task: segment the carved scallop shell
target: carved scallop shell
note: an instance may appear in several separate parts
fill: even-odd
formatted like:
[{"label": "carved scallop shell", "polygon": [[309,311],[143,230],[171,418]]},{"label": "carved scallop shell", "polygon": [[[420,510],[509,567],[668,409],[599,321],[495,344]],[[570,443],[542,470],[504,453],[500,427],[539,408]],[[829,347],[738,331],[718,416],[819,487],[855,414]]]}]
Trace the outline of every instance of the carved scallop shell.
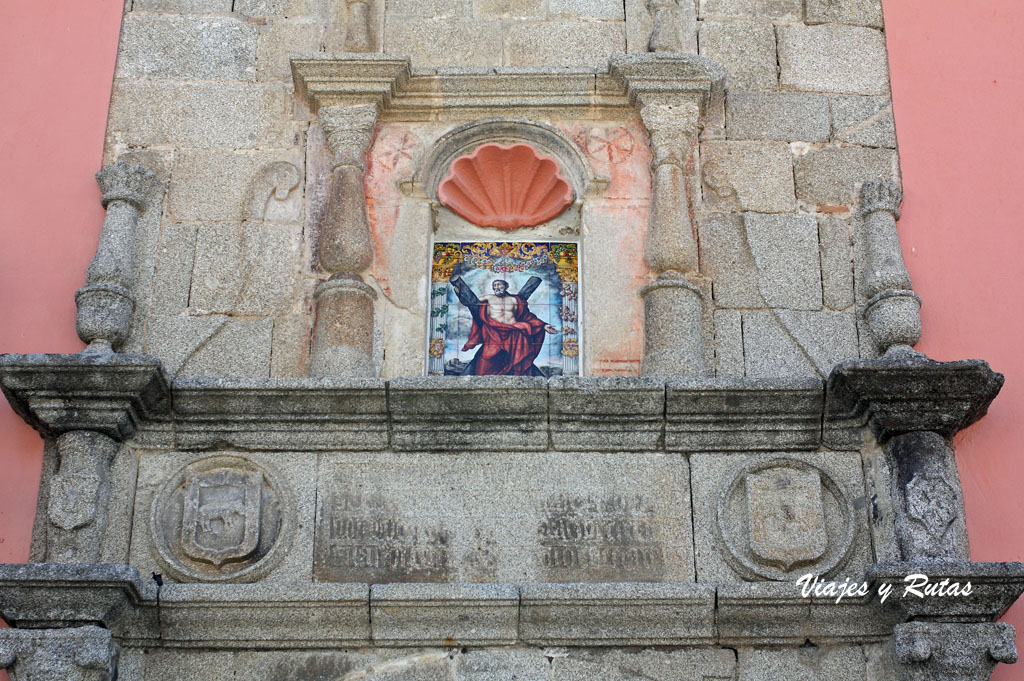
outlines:
[{"label": "carved scallop shell", "polygon": [[555,217],[564,211],[573,201],[572,187],[560,174],[559,166],[554,159],[540,155],[531,145],[519,143],[509,146],[493,143],[480,145],[472,154],[460,157],[452,163],[449,174],[438,186],[438,196],[442,204],[463,218],[477,225],[507,230],[538,225]]}]

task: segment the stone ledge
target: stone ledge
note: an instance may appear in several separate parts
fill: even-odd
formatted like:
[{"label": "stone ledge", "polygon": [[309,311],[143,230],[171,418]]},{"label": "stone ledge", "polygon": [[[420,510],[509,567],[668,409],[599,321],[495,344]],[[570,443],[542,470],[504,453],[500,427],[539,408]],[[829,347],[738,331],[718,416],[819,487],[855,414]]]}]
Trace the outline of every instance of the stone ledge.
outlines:
[{"label": "stone ledge", "polygon": [[963,360],[951,362],[937,362],[914,351],[870,360],[853,360],[840,363],[834,367],[828,378],[825,411],[825,426],[845,421],[864,422],[881,442],[892,436],[913,431],[933,431],[949,438],[986,414],[989,405],[1001,389],[1004,379],[1002,375],[992,371],[986,362],[979,360]]},{"label": "stone ledge", "polygon": [[634,646],[707,644],[715,642],[715,586],[707,584],[687,583],[606,583],[602,584],[534,584],[521,586],[520,637],[524,642],[537,645],[621,645]]},{"label": "stone ledge", "polygon": [[667,381],[665,446],[668,451],[723,451],[728,450],[761,451],[811,450],[821,444],[821,415],[823,403],[822,381],[810,379],[680,379]]},{"label": "stone ledge", "polygon": [[156,357],[128,354],[8,354],[0,356],[0,387],[15,411],[28,423],[45,435],[50,436],[73,430],[89,430],[103,433],[117,440],[123,440],[132,436],[141,422],[168,412],[170,408],[170,389],[160,361]]},{"label": "stone ledge", "polygon": [[665,402],[665,379],[652,377],[630,377],[608,378],[585,377],[581,378],[553,378],[548,383],[548,411],[553,448],[563,451],[649,451],[660,449],[663,441]]},{"label": "stone ledge", "polygon": [[370,612],[373,642],[380,645],[420,646],[511,645],[516,643],[518,638],[519,588],[508,584],[460,584],[395,583],[372,585],[370,597]]},{"label": "stone ledge", "polygon": [[136,568],[125,565],[36,563],[32,564],[0,564],[0,616],[11,626],[24,628],[69,627],[97,624],[109,628],[119,621],[127,608],[140,605],[145,597],[154,596],[143,588]]}]

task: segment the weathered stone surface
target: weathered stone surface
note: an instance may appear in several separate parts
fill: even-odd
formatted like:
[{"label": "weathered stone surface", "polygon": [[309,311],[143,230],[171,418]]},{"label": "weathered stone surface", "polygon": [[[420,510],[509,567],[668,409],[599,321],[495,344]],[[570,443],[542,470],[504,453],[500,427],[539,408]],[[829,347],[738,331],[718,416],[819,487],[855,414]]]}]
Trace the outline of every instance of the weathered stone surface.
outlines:
[{"label": "weathered stone surface", "polygon": [[698,582],[728,582],[754,579],[790,582],[809,572],[826,577],[838,575],[861,579],[872,558],[864,500],[864,486],[859,454],[832,452],[812,454],[738,456],[734,454],[698,454],[691,457],[693,493],[695,544]]},{"label": "weathered stone surface", "polygon": [[795,649],[740,649],[738,663],[739,681],[760,681],[764,679],[774,679],[790,681],[859,681],[865,677],[865,663],[863,653],[858,645],[837,647],[808,646]]},{"label": "weathered stone surface", "polygon": [[438,646],[499,645],[513,644],[518,640],[519,588],[510,584],[376,584],[371,587],[370,610],[373,641],[383,645],[429,645]]},{"label": "weathered stone surface", "polygon": [[125,565],[75,564],[38,563],[34,564],[0,564],[0,615],[9,625],[24,628],[63,628],[98,623],[108,628],[115,626],[128,607],[139,604],[145,594],[136,568]]},{"label": "weathered stone surface", "polygon": [[750,308],[766,306],[760,291],[758,271],[748,246],[743,214],[710,213],[699,222],[701,271],[712,279],[713,298],[716,306]]},{"label": "weathered stone surface", "polygon": [[775,310],[743,312],[744,352],[747,376],[826,376],[836,363],[857,356],[857,339],[854,315],[840,312]]},{"label": "weathered stone surface", "polygon": [[198,317],[149,317],[146,351],[159,356],[166,364],[168,373],[173,376],[258,377],[269,375],[273,319],[235,319],[219,315]]},{"label": "weathered stone surface", "polygon": [[832,115],[832,136],[836,141],[865,146],[892,148],[896,148],[896,137],[891,100],[887,97],[870,97],[831,95],[829,99]]},{"label": "weathered stone surface", "polygon": [[570,648],[551,660],[551,678],[568,681],[580,681],[598,678],[617,679],[642,678],[654,681],[674,681],[694,679],[711,680],[735,678],[736,657],[733,651],[722,649],[686,649],[671,651],[644,650],[638,652],[619,650],[591,650]]},{"label": "weathered stone surface", "polygon": [[[295,151],[237,151],[221,149],[186,149],[176,153],[174,169],[175,181],[168,192],[167,211],[170,218],[178,222],[240,221],[245,218],[265,218],[266,207],[254,216],[253,203],[255,198],[252,191],[256,183],[263,179],[264,169],[276,163],[290,163],[298,168],[303,166],[303,156]],[[285,191],[287,202],[302,195],[301,187],[295,186]]]},{"label": "weathered stone surface", "polygon": [[715,594],[713,585],[688,583],[660,584],[634,582],[613,584],[526,584],[521,587],[520,637],[523,641],[552,645],[632,645],[637,646],[672,645],[681,641],[712,643],[715,635],[713,617]]},{"label": "weathered stone surface", "polygon": [[426,19],[418,17],[393,17],[386,23],[384,35],[385,53],[408,54],[414,64],[421,66],[475,66],[498,65],[502,63],[502,33],[500,21],[489,19]]},{"label": "weathered stone surface", "polygon": [[705,376],[708,372],[708,364],[704,346],[706,294],[676,272],[664,272],[657,280],[641,288],[640,293],[644,300],[644,329],[645,337],[642,375],[647,376],[679,377],[690,376]]},{"label": "weathered stone surface", "polygon": [[546,656],[543,651],[535,649],[518,650],[477,650],[465,652],[455,659],[455,678],[466,681],[547,681],[553,661]]},{"label": "weathered stone surface", "polygon": [[388,437],[386,391],[384,382],[376,379],[178,379],[175,383],[175,428],[170,445],[186,449],[207,449],[226,444],[245,449],[277,451],[304,450],[377,450],[386,448]]},{"label": "weathered stone surface", "polygon": [[278,378],[306,377],[309,356],[312,316],[307,314],[301,314],[274,318],[271,358],[271,377]]},{"label": "weathered stone surface", "polygon": [[157,250],[151,297],[147,306],[147,314],[175,315],[184,312],[188,305],[193,263],[196,241],[197,226],[193,224],[180,225],[168,222],[163,225]]},{"label": "weathered stone surface", "polygon": [[875,0],[806,0],[806,24],[818,24],[832,22],[864,26],[881,29],[884,22],[881,1]]},{"label": "weathered stone surface", "polygon": [[232,8],[232,0],[133,0],[132,10],[152,10],[193,14],[214,13],[230,12]]},{"label": "weathered stone surface", "polygon": [[584,66],[603,67],[611,54],[626,52],[625,28],[623,23],[586,21],[557,20],[541,22],[517,22],[509,26],[505,40],[505,52],[508,66]]},{"label": "weathered stone surface", "polygon": [[744,377],[744,368],[741,315],[738,310],[715,310],[714,317],[715,334],[714,338],[716,367],[716,377]]},{"label": "weathered stone surface", "polygon": [[816,310],[821,308],[821,278],[818,251],[817,224],[814,218],[808,215],[769,215],[746,212],[743,217],[746,238],[756,269],[761,296],[768,305],[777,308]]},{"label": "weathered stone surface", "polygon": [[321,459],[316,538],[315,575],[319,581],[416,582],[557,582],[678,581],[692,580],[686,461],[663,454],[597,454],[525,453],[511,446],[502,453],[461,453],[458,485],[453,485],[446,470],[450,453],[334,454]]},{"label": "weathered stone surface", "polygon": [[115,681],[118,677],[118,668],[119,647],[108,630],[93,626],[75,628],[33,630],[13,629],[0,630],[0,669],[8,669],[13,681],[34,681],[38,679],[60,679],[70,681]]},{"label": "weathered stone surface", "polygon": [[664,405],[664,381],[653,377],[618,377],[597,379],[596,378],[554,378],[548,382],[548,407],[553,448],[565,451],[640,451],[657,449],[662,441]]},{"label": "weathered stone surface", "polygon": [[739,18],[743,19],[797,21],[802,20],[803,8],[800,0],[697,0],[699,7],[699,15],[702,20],[722,18],[735,19]]},{"label": "weathered stone surface", "polygon": [[955,623],[911,622],[895,626],[893,641],[893,654],[900,681],[928,681],[932,679],[962,679],[966,681],[987,681],[997,663],[1016,663],[1018,655],[1014,640],[1015,628],[1007,623],[983,623],[973,624]]},{"label": "weathered stone surface", "polygon": [[745,90],[776,90],[778,85],[775,30],[770,23],[704,21],[699,32],[699,55],[712,59],[728,70],[727,88]]},{"label": "weathered stone surface", "polygon": [[821,440],[821,381],[810,379],[673,379],[666,383],[666,448],[670,451],[749,451],[754,450],[815,449]]},{"label": "weathered stone surface", "polygon": [[318,52],[322,43],[325,29],[323,23],[315,19],[301,21],[297,20],[288,20],[276,21],[263,30],[259,36],[257,50],[257,78],[261,81],[291,81],[291,71],[289,57],[294,54]]},{"label": "weathered stone surface", "polygon": [[820,257],[822,280],[822,296],[825,307],[835,310],[844,310],[854,304],[853,271],[850,228],[849,222],[826,216],[818,216],[818,224]]},{"label": "weathered stone surface", "polygon": [[204,17],[156,15],[133,12],[127,14],[123,23],[117,63],[116,78],[173,78],[189,80],[229,80],[250,81],[256,78],[257,28],[232,16]]},{"label": "weathered stone surface", "polygon": [[290,18],[305,16],[322,18],[326,9],[326,0],[234,0],[233,10],[241,15],[255,17],[271,17],[286,16]]},{"label": "weathered stone surface", "polygon": [[728,139],[753,140],[770,139],[787,141],[796,140],[815,142],[828,142],[830,135],[829,100],[825,95],[813,93],[793,93],[729,92],[726,101],[727,122],[726,131]]},{"label": "weathered stone surface", "polygon": [[799,200],[812,204],[825,205],[852,205],[857,201],[855,193],[859,184],[878,179],[899,181],[898,157],[894,150],[880,149],[827,147],[820,149],[813,149],[795,159],[794,163],[796,195]]},{"label": "weathered stone surface", "polygon": [[286,85],[228,82],[181,82],[161,80],[119,80],[115,81],[109,123],[110,139],[132,145],[145,146],[171,145],[193,147],[226,147],[241,148],[259,145],[294,144],[294,133],[282,124],[291,107]]},{"label": "weathered stone surface", "polygon": [[545,3],[541,0],[473,0],[475,15],[479,17],[497,17],[521,19],[526,18],[544,18],[546,14]]},{"label": "weathered stone surface", "polygon": [[549,0],[548,7],[551,14],[563,18],[579,18],[625,21],[624,4],[616,0]]},{"label": "weathered stone surface", "polygon": [[281,225],[251,221],[241,223],[229,222],[199,224],[196,245],[196,257],[191,279],[189,309],[194,314],[220,313],[259,316],[271,316],[290,312],[295,305],[302,261],[302,228],[301,224]]},{"label": "weathered stone surface", "polygon": [[780,26],[778,30],[778,61],[780,68],[780,82],[783,89],[790,89],[873,95],[888,93],[888,66],[884,38],[881,32],[867,28],[830,24],[807,26],[798,25]]},{"label": "weathered stone surface", "polygon": [[[165,581],[200,582],[248,582],[257,580],[275,584],[308,582],[311,575],[315,478],[308,473],[315,468],[315,453],[290,453],[287,460],[259,454],[165,452],[141,457],[131,545],[131,562],[142,574],[163,573]],[[231,497],[223,502],[223,508],[196,496],[200,485],[245,490],[245,497]],[[224,508],[233,509],[241,527],[211,539],[211,532],[206,530]]]},{"label": "weathered stone surface", "polygon": [[767,213],[792,211],[795,207],[792,165],[792,156],[788,145],[782,142],[758,141],[710,141],[702,143],[700,148],[703,179],[703,194],[706,206],[712,210],[741,210]]}]

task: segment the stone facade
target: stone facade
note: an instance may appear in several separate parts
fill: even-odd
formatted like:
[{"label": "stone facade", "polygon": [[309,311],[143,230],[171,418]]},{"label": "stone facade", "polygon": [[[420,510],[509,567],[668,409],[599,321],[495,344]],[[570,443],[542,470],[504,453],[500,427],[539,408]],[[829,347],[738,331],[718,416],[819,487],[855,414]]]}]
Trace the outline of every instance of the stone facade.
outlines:
[{"label": "stone facade", "polygon": [[[99,247],[77,298],[79,335],[90,346],[79,355],[7,355],[0,358],[0,385],[15,409],[49,441],[30,565],[0,567],[0,614],[16,628],[0,633],[0,664],[18,678],[323,678],[736,679],[987,679],[996,663],[1016,660],[1011,629],[993,623],[1024,589],[1024,564],[971,564],[952,435],[982,416],[1003,382],[983,361],[935,362],[912,350],[920,335],[919,304],[902,259],[896,226],[902,198],[880,5],[869,0],[236,0],[136,0],[126,6],[100,184],[107,214]],[[463,269],[437,261],[434,245],[571,244],[553,264],[566,304],[541,319],[561,340],[559,361],[512,376],[427,375],[448,334],[445,301]],[[916,572],[974,584],[973,593],[921,603],[801,593],[801,575],[893,586]],[[520,220],[535,188],[509,178],[532,164],[556,168],[558,215],[542,222]],[[444,181],[506,194],[489,205],[492,228],[445,198]],[[479,149],[529,149],[514,171],[493,159],[475,184],[451,169]],[[503,323],[525,333],[526,281]]]}]

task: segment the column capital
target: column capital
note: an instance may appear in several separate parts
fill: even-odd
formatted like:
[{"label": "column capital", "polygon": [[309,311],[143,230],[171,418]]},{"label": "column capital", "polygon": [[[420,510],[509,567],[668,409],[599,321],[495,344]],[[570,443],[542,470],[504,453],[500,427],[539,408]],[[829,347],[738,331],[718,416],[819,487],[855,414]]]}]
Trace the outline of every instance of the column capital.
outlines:
[{"label": "column capital", "polygon": [[318,116],[327,138],[328,145],[333,154],[333,167],[347,165],[365,168],[365,156],[370,144],[378,114],[378,108],[374,103],[348,106],[340,105],[325,106],[319,109]]},{"label": "column capital", "polygon": [[103,194],[101,202],[105,209],[113,201],[124,201],[130,204],[140,211],[145,210],[151,197],[159,191],[160,183],[155,173],[139,164],[130,164],[123,161],[118,161],[102,168],[95,176],[98,184]]},{"label": "column capital", "polygon": [[6,668],[14,681],[31,681],[35,679],[60,679],[70,681],[111,681],[117,678],[117,667],[120,650],[109,630],[94,626],[66,629],[8,629],[0,631],[0,669]]},{"label": "column capital", "polygon": [[692,146],[696,141],[699,130],[700,109],[696,102],[684,101],[676,104],[654,103],[644,105],[640,112],[645,127],[650,135],[651,147],[653,156],[652,168],[665,163],[670,163],[685,167]]},{"label": "column capital", "polygon": [[897,221],[900,216],[899,206],[902,200],[902,193],[899,187],[890,180],[876,180],[863,183],[861,189],[858,213],[865,216],[875,212],[885,211],[891,214]]},{"label": "column capital", "polygon": [[893,658],[896,663],[901,681],[930,681],[934,679],[946,679],[960,681],[988,681],[997,663],[1014,663],[1017,659],[1017,650],[1014,640],[1015,631],[1013,626],[1006,623],[964,623],[910,622],[894,627]]}]

